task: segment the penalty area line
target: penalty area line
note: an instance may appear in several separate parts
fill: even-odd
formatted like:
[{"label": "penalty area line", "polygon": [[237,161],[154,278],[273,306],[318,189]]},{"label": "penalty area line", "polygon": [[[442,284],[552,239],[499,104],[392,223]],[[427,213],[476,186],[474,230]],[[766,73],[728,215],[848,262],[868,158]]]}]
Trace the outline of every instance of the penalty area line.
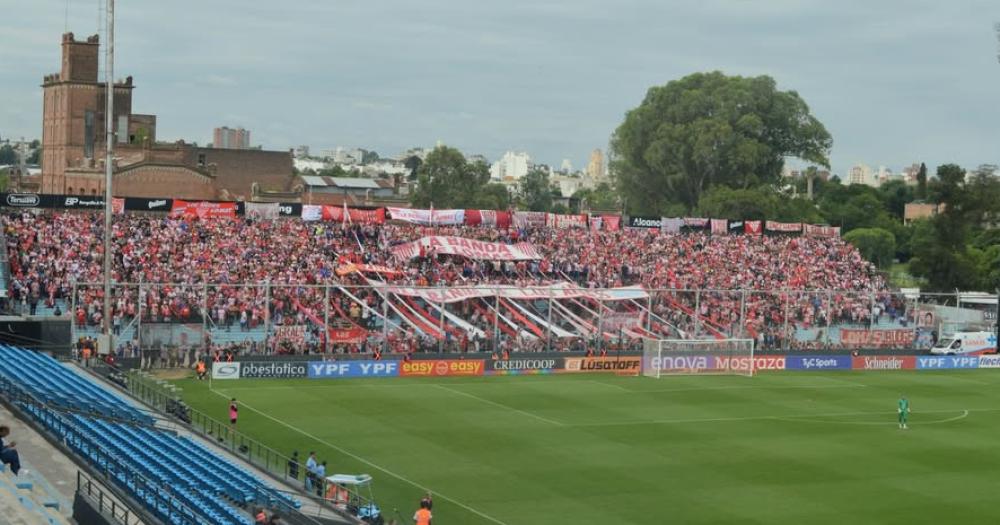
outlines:
[{"label": "penalty area line", "polygon": [[[452,503],[478,516],[498,525],[508,525],[508,524],[456,500],[411,480],[405,477],[327,441],[312,435],[305,431],[240,401],[241,405],[287,428],[327,446],[370,467],[378,470],[412,486],[424,492],[430,492],[435,496]],[[228,400],[228,396],[217,390],[211,390],[216,394]]]}]

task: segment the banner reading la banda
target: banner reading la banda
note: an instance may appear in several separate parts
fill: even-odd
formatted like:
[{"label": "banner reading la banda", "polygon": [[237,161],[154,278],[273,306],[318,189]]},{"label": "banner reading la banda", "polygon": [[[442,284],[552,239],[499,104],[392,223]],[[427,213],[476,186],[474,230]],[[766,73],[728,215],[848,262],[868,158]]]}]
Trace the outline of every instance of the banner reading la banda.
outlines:
[{"label": "banner reading la banda", "polygon": [[542,258],[534,246],[528,243],[506,244],[481,241],[459,237],[447,236],[428,236],[415,241],[397,246],[392,249],[393,254],[400,259],[407,259],[428,254],[442,254],[459,255],[470,259],[487,260],[536,260]]}]

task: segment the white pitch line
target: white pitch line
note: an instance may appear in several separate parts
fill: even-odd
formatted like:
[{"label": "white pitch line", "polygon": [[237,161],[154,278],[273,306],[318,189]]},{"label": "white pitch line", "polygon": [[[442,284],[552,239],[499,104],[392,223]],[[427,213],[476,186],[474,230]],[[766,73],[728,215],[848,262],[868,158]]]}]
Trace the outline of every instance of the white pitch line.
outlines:
[{"label": "white pitch line", "polygon": [[[573,427],[596,427],[665,424],[705,423],[724,422],[732,422],[770,420],[802,420],[804,418],[842,417],[869,415],[887,415],[896,414],[896,412],[880,411],[873,412],[848,412],[817,414],[779,415],[709,418],[701,418],[654,420],[645,420],[614,422],[582,423],[567,425]],[[982,408],[978,409],[959,409],[925,410],[917,414],[951,413],[963,410],[970,412],[983,412],[1000,411],[1000,408]]]},{"label": "white pitch line", "polygon": [[[343,454],[406,483],[424,492],[433,493],[437,497],[450,502],[487,520],[498,525],[509,525],[504,522],[440,493],[404,477],[351,452],[329,442],[312,435],[296,427],[276,418],[245,403],[240,402],[241,406],[245,407],[277,423],[342,453]],[[224,398],[229,398],[220,391],[214,390],[211,391]]]},{"label": "white pitch line", "polygon": [[[897,421],[880,421],[876,422],[870,421],[842,421],[801,418],[795,417],[783,418],[774,418],[781,421],[801,422],[819,423],[828,424],[863,425],[885,426],[888,425],[898,425]],[[917,422],[917,426],[931,425],[951,422],[966,418],[970,413],[968,409],[964,409],[958,416],[937,420]]]},{"label": "white pitch line", "polygon": [[434,384],[433,386],[446,391],[468,397],[506,410],[511,411],[557,426],[566,426],[566,424],[558,421],[553,420],[522,410],[485,398],[476,395],[451,388],[441,384]]}]

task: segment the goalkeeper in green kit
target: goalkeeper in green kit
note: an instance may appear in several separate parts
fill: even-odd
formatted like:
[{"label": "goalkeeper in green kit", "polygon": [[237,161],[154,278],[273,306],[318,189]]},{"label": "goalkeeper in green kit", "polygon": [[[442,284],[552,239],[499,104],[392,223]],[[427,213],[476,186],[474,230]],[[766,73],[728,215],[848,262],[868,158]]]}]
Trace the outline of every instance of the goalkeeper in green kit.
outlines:
[{"label": "goalkeeper in green kit", "polygon": [[907,429],[907,420],[910,409],[909,402],[905,396],[901,396],[898,402],[898,421],[900,429]]}]

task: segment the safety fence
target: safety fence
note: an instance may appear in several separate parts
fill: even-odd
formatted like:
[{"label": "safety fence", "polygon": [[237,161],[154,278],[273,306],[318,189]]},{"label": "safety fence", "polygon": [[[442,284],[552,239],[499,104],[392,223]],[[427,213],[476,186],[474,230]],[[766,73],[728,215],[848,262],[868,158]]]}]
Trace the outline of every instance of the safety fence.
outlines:
[{"label": "safety fence", "polygon": [[[929,349],[940,337],[959,331],[986,331],[995,330],[997,297],[983,294],[875,293],[840,290],[696,290],[648,289],[637,286],[605,289],[583,288],[567,281],[538,286],[417,287],[380,284],[367,286],[250,284],[118,283],[112,287],[112,300],[117,312],[111,324],[115,346],[124,357],[137,357],[140,347],[151,360],[178,361],[185,350],[213,351],[229,349],[244,355],[323,353],[374,353],[548,351],[615,351],[635,349],[642,338],[712,339],[753,338],[757,351],[814,351],[867,348],[888,349]],[[72,318],[73,340],[98,334],[102,328],[92,314],[101,312],[103,284],[76,282],[64,310]]]}]

